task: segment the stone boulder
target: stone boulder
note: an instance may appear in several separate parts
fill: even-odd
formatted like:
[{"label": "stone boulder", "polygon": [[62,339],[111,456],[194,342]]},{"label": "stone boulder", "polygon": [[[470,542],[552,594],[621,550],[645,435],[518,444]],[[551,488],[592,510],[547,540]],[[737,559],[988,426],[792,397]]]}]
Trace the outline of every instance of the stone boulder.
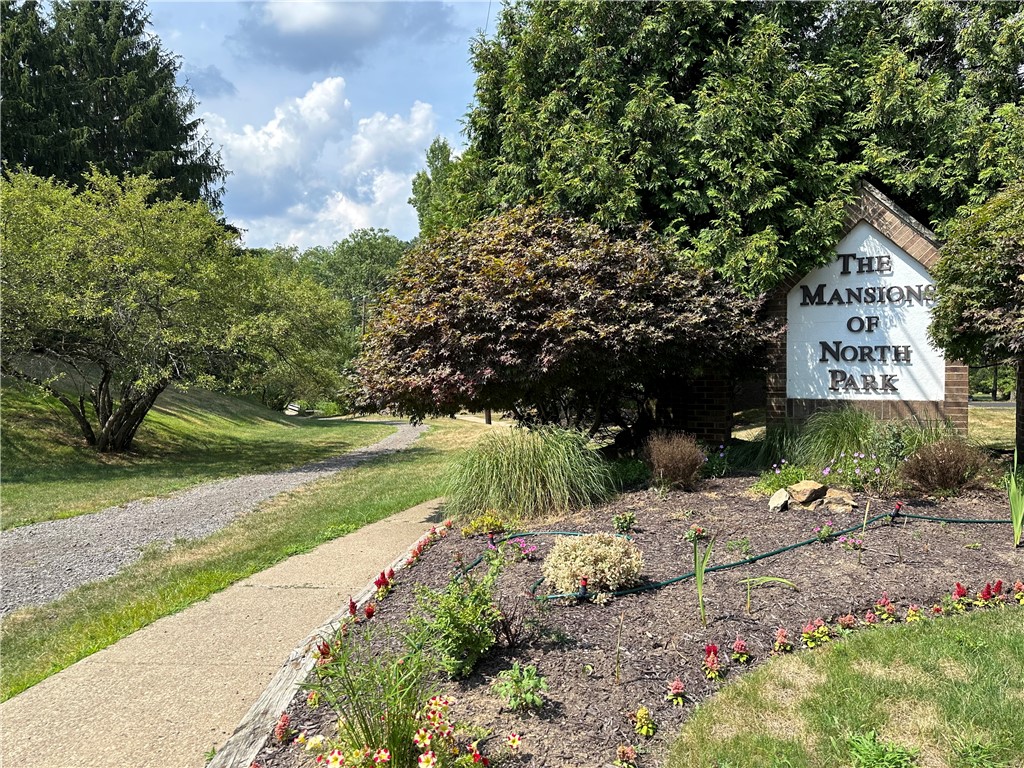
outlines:
[{"label": "stone boulder", "polygon": [[839,514],[847,514],[851,512],[859,506],[850,493],[839,489],[829,488],[826,493],[823,500],[826,508],[830,513]]},{"label": "stone boulder", "polygon": [[805,480],[787,487],[791,502],[797,504],[804,506],[810,506],[815,502],[825,497],[827,491],[827,487],[814,481],[809,480]]},{"label": "stone boulder", "polygon": [[778,513],[788,508],[790,496],[786,489],[779,489],[770,497],[768,508],[770,513]]}]

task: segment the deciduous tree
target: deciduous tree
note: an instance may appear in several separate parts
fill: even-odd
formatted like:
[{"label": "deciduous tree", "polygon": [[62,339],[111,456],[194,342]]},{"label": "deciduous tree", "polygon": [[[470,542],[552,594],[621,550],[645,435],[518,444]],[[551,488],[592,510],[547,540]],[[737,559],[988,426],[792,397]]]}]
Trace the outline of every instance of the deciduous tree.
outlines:
[{"label": "deciduous tree", "polygon": [[612,424],[624,430],[620,444],[633,443],[653,428],[678,426],[675,406],[686,400],[687,381],[700,373],[752,362],[771,330],[757,318],[759,303],[720,283],[711,273],[671,269],[669,254],[645,230],[619,240],[594,225],[547,215],[535,209],[515,209],[462,230],[448,230],[414,248],[402,261],[383,308],[365,342],[359,368],[368,403],[417,417],[487,407],[512,411],[520,420],[556,423],[597,431]]},{"label": "deciduous tree", "polygon": [[936,280],[938,302],[933,312],[932,336],[949,357],[966,360],[1012,360],[1016,368],[1016,446],[1019,455],[1024,456],[1024,183],[1018,181],[967,213],[950,227],[940,260],[933,273]]}]

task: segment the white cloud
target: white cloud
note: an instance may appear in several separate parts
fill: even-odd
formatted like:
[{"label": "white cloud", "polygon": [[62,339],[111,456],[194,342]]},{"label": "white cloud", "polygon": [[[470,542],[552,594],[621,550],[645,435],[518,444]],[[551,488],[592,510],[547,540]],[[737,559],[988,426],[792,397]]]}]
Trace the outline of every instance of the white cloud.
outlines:
[{"label": "white cloud", "polygon": [[346,171],[351,174],[357,174],[377,165],[384,164],[391,166],[407,167],[412,163],[422,163],[424,147],[428,146],[435,133],[436,121],[432,106],[417,100],[410,110],[408,120],[397,114],[389,116],[381,112],[359,120],[357,130],[351,141],[347,155]]},{"label": "white cloud", "polygon": [[354,133],[351,129],[351,105],[345,97],[345,84],[342,78],[330,78],[313,84],[305,94],[275,108],[273,117],[264,125],[232,130],[224,118],[211,114],[204,118],[214,140],[222,144],[225,163],[232,174],[228,181],[225,205],[233,222],[247,232],[246,241],[251,245],[288,244],[304,248],[344,238],[356,228],[383,227],[404,238],[414,237],[418,229],[415,212],[408,204],[412,178],[423,164],[425,150],[435,134],[436,118],[432,106],[416,100],[406,115],[378,112],[358,120]]}]

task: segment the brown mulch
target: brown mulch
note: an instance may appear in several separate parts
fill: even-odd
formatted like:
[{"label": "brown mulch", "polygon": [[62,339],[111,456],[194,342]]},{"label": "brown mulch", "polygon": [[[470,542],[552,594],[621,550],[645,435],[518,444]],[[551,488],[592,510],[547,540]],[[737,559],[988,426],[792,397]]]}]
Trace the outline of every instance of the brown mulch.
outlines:
[{"label": "brown mulch", "polygon": [[[446,684],[456,720],[490,728],[498,739],[512,730],[523,735],[525,753],[519,764],[540,768],[585,768],[611,766],[618,745],[644,743],[640,766],[661,766],[672,738],[694,707],[722,684],[705,679],[701,667],[706,643],[718,644],[724,659],[737,635],[747,640],[755,666],[768,658],[777,627],[786,627],[797,646],[802,625],[819,616],[829,621],[850,612],[862,617],[885,591],[903,614],[910,603],[929,608],[959,580],[974,594],[988,581],[1024,579],[1024,552],[1013,550],[1009,524],[945,524],[897,518],[893,525],[878,523],[867,528],[864,552],[849,551],[834,543],[815,543],[755,563],[707,575],[705,586],[708,626],[701,627],[693,580],[614,599],[605,605],[561,601],[540,604],[526,597],[540,575],[540,563],[556,536],[530,538],[540,547],[533,561],[511,563],[503,573],[498,592],[504,606],[518,604],[541,628],[520,648],[496,648],[467,680]],[[861,507],[846,515],[797,508],[769,516],[766,498],[750,494],[751,478],[707,480],[697,492],[634,492],[570,518],[532,526],[531,530],[570,531],[610,531],[612,515],[631,510],[637,517],[636,540],[644,555],[644,581],[652,584],[692,570],[692,548],[683,537],[693,523],[708,529],[715,540],[711,566],[743,559],[740,542],[747,540],[753,553],[762,553],[813,537],[812,528],[831,519],[839,529],[861,524],[868,502],[871,515],[892,510],[894,501],[854,496]],[[372,622],[397,626],[415,608],[414,585],[441,588],[452,575],[457,553],[468,564],[486,547],[486,538],[452,535],[434,544],[413,568],[400,571],[394,591],[380,604]],[[549,703],[540,714],[529,716],[506,711],[488,687],[492,677],[515,661],[536,665],[549,684]],[[1009,518],[1005,494],[992,491],[970,491],[955,499],[907,501],[904,511],[960,520]],[[302,694],[289,707],[293,727],[312,733],[333,733],[331,712],[306,708]],[[300,747],[268,744],[255,761],[264,768],[295,768],[313,763]],[[753,589],[750,615],[746,611],[746,591],[738,580],[757,576],[783,577],[796,583],[800,591],[774,585]],[[630,717],[641,704],[651,709],[659,729],[651,741],[636,737]],[[686,706],[674,707],[664,699],[668,682],[678,676],[686,685]],[[724,680],[735,679],[743,670],[733,665]]]}]

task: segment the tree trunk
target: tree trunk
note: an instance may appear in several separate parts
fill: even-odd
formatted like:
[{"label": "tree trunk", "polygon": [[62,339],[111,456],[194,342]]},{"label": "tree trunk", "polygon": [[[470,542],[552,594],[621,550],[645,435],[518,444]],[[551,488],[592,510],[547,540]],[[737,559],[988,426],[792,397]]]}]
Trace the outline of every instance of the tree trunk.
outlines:
[{"label": "tree trunk", "polygon": [[998,374],[999,368],[998,364],[994,364],[992,370],[992,401],[995,402],[998,398]]},{"label": "tree trunk", "polygon": [[133,397],[126,393],[118,407],[103,426],[96,444],[97,450],[101,452],[122,452],[130,450],[133,441],[138,429],[159,395],[166,388],[166,382],[154,386],[141,395]]},{"label": "tree trunk", "polygon": [[1015,449],[1018,456],[1024,457],[1024,356],[1015,361],[1016,378],[1015,407]]}]

